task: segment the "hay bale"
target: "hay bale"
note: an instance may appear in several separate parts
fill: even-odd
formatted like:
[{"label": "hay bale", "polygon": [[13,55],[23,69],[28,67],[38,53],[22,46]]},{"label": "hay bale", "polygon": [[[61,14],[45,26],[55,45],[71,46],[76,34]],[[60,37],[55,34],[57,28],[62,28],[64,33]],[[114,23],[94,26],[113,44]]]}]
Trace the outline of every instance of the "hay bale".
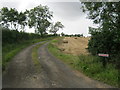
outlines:
[{"label": "hay bale", "polygon": [[58,49],[61,51],[65,51],[65,49],[63,48]]},{"label": "hay bale", "polygon": [[67,40],[63,40],[63,43],[68,43],[68,41]]},{"label": "hay bale", "polygon": [[77,39],[77,37],[74,38]]}]

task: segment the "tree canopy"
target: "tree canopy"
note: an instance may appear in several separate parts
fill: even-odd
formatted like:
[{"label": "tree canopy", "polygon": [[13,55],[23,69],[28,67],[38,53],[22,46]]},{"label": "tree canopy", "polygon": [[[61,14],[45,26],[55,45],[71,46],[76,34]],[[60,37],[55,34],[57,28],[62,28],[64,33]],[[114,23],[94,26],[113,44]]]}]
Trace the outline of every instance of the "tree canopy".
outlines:
[{"label": "tree canopy", "polygon": [[[49,8],[47,6],[43,6],[40,4],[39,6],[32,8],[34,9],[27,10],[24,12],[20,12],[15,9],[16,8],[11,8],[5,7],[1,8],[0,13],[0,26],[5,28],[9,28],[13,30],[22,31],[24,31],[25,27],[28,26],[30,27],[28,28],[30,28],[34,27],[35,31],[35,33],[42,35],[40,36],[45,36],[43,35],[47,34],[47,31],[49,27],[53,25],[51,22],[52,22],[53,12],[49,11]],[[52,32],[56,33],[59,29],[59,28],[63,28],[64,27],[61,22],[56,22],[52,31]]]},{"label": "tree canopy", "polygon": [[20,12],[20,13],[14,8],[10,8],[10,9],[6,7],[3,7],[0,11],[0,18],[1,16],[0,25],[3,27],[7,27],[5,28],[11,27],[11,29],[19,30],[18,29],[21,24],[22,29],[24,29],[23,25],[24,27],[25,25],[26,19],[26,15],[24,13]]},{"label": "tree canopy", "polygon": [[61,22],[57,21],[55,24],[51,24],[51,27],[50,32],[54,34],[55,36],[61,27],[62,30],[64,27],[64,26]]},{"label": "tree canopy", "polygon": [[99,26],[100,27],[96,28],[89,27],[89,33],[91,34],[91,38],[88,45],[89,48],[88,48],[91,53],[95,55],[99,53],[106,53],[110,54],[111,61],[112,60],[116,60],[114,61],[120,62],[119,57],[120,59],[120,46],[119,48],[120,44],[120,24],[119,26],[120,20],[120,2],[86,2],[82,3],[83,5],[83,10],[84,12],[88,12],[88,18],[94,20],[92,21],[96,24],[99,24]]},{"label": "tree canopy", "polygon": [[28,15],[28,24],[30,28],[34,27],[35,28],[35,32],[38,33],[42,34],[40,35],[43,36],[44,32],[45,34],[48,27],[49,27],[51,23],[50,22],[51,17],[53,16],[52,13],[53,12],[50,12],[48,7],[46,6],[44,6],[40,5],[28,11],[26,11]]}]

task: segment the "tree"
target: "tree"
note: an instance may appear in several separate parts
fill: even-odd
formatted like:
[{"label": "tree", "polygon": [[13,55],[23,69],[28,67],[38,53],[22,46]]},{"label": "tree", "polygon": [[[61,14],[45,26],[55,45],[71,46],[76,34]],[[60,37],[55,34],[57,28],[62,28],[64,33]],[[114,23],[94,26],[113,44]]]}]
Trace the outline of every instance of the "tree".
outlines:
[{"label": "tree", "polygon": [[[120,24],[120,2],[98,2],[100,3],[96,2],[90,2],[88,3],[83,3],[83,11],[88,12],[88,16],[90,20],[91,18],[95,24],[99,24],[100,25],[99,28],[95,29],[96,28],[89,28],[89,31],[91,35],[91,38],[88,45],[88,48],[91,53],[95,55],[98,53],[106,53],[110,54],[110,58],[113,63],[114,60],[114,64],[115,62],[117,68],[120,70],[120,59],[119,61],[120,55],[120,27],[119,22]],[[120,82],[119,83],[120,85]]]},{"label": "tree", "polygon": [[18,11],[16,9],[10,8],[8,16],[8,20],[11,24],[11,28],[13,24],[15,30],[18,30],[18,17],[19,19],[18,15]]},{"label": "tree", "polygon": [[[10,25],[11,29],[13,29],[18,30],[19,24],[22,24],[18,22],[21,22],[22,19],[22,23],[25,19],[23,21],[23,16],[21,19],[21,14],[20,12],[20,16],[18,12],[15,8],[12,8],[8,9],[7,7],[3,7],[0,11],[0,16],[1,18],[0,23],[3,27],[7,27],[7,29]],[[23,14],[22,13],[22,15],[23,15]],[[13,28],[13,26],[14,26],[14,27]]]},{"label": "tree", "polygon": [[58,21],[58,22],[55,23],[55,25],[51,24],[51,27],[50,32],[54,34],[55,36],[57,34],[57,30],[58,32],[60,28],[63,29],[64,28],[64,24],[63,26],[62,23]]},{"label": "tree", "polygon": [[3,27],[8,27],[9,26],[8,21],[8,17],[9,11],[8,13],[9,9],[7,7],[3,7],[0,11],[0,19],[1,17],[0,21],[0,25]]},{"label": "tree", "polygon": [[24,32],[24,29],[27,24],[26,20],[27,18],[25,12],[24,13],[20,12],[18,16],[19,17],[18,20],[18,24],[22,25],[21,26],[21,28]]},{"label": "tree", "polygon": [[[119,46],[120,44],[120,24],[119,26],[120,20],[120,8],[119,10],[120,6],[120,2],[113,3],[113,2],[91,2],[87,3],[84,3],[83,8],[85,12],[86,10],[89,14],[88,15],[89,19],[92,19],[95,24],[100,24],[99,28],[97,29],[99,30],[92,29],[94,28],[90,29],[90,33],[92,36],[91,41],[90,39],[89,49],[91,49],[90,51],[92,51],[92,48],[94,48],[95,49],[97,53],[96,54],[100,52],[112,54],[112,55],[114,54],[118,55],[120,50]],[[102,42],[100,43],[95,43],[95,41],[98,42]],[[97,47],[93,47],[95,45],[97,45]],[[94,40],[94,44],[93,42]],[[99,51],[98,49],[99,47]]]},{"label": "tree", "polygon": [[61,36],[65,36],[65,35],[62,31]]},{"label": "tree", "polygon": [[28,16],[28,24],[30,28],[34,27],[35,28],[35,32],[38,33],[40,33],[42,37],[44,34],[45,34],[47,29],[50,25],[51,24],[49,20],[50,20],[52,16],[52,12],[50,12],[48,7],[46,6],[44,6],[40,5],[28,11],[26,11],[26,12]]}]

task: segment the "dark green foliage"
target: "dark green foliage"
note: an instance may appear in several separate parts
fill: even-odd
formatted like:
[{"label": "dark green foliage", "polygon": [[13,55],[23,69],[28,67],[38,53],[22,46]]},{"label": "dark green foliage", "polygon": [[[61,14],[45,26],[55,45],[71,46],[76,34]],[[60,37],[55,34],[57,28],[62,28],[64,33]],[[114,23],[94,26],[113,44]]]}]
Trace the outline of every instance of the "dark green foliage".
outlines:
[{"label": "dark green foliage", "polygon": [[[118,68],[118,72],[120,75],[120,24],[119,26],[120,22],[120,2],[98,2],[100,3],[96,2],[91,2],[87,3],[84,3],[83,10],[84,11],[88,11],[88,15],[89,19],[92,19],[95,24],[99,24],[99,28],[91,28],[90,26],[89,31],[91,35],[91,38],[88,45],[88,49],[93,55],[97,55],[99,53],[106,53],[110,55],[110,56],[107,61],[103,60],[102,59],[103,63],[103,66],[106,66],[107,63],[111,63],[116,66],[117,70]],[[120,87],[120,77],[118,77],[118,83]]]},{"label": "dark green foliage", "polygon": [[65,36],[65,35],[62,31],[61,36]]},{"label": "dark green foliage", "polygon": [[83,37],[83,34],[75,34],[67,35],[69,34],[64,34],[64,36],[69,37]]},{"label": "dark green foliage", "polygon": [[6,28],[2,28],[2,43],[3,47],[7,44],[17,43],[22,42],[28,40],[37,39],[42,37],[38,34],[31,33],[19,32],[15,30],[10,30]]},{"label": "dark green foliage", "polygon": [[48,7],[46,6],[38,5],[40,6],[35,7],[32,9],[28,11],[27,9],[26,13],[28,17],[28,24],[30,28],[34,27],[35,28],[35,32],[41,34],[42,37],[46,32],[47,28],[49,27],[51,23],[50,22],[52,16],[52,12],[50,12]]},{"label": "dark green foliage", "polygon": [[[17,30],[18,28],[18,23],[19,19],[18,21],[19,15],[18,17],[19,14],[17,10],[12,8],[8,9],[10,8],[4,7],[0,10],[0,15],[1,19],[0,24],[2,24],[2,27],[7,27],[5,28],[11,27],[13,29]],[[14,27],[15,28],[12,27],[13,25]]]},{"label": "dark green foliage", "polygon": [[25,13],[21,12],[20,13],[14,8],[15,9],[11,8],[10,9],[6,7],[3,7],[0,11],[0,26],[7,28],[9,28],[17,30],[19,29],[19,32],[21,28],[21,31],[24,31],[25,26],[27,25],[26,21],[26,17],[27,18]]},{"label": "dark green foliage", "polygon": [[21,26],[21,30],[24,31],[25,26],[27,25],[26,18],[27,20],[27,17],[25,13],[24,11],[24,13],[20,12],[18,16],[19,17],[18,20],[18,24],[22,25]]},{"label": "dark green foliage", "polygon": [[64,28],[64,24],[63,26],[62,23],[58,21],[53,25],[52,23],[51,26],[50,32],[54,34],[56,37],[58,30],[59,32],[60,27],[62,30]]},{"label": "dark green foliage", "polygon": [[83,37],[83,34],[75,34],[75,37]]},{"label": "dark green foliage", "polygon": [[7,7],[3,7],[0,11],[0,26],[7,27],[9,27],[8,21],[8,17],[9,13],[8,14],[9,11]]},{"label": "dark green foliage", "polygon": [[[90,26],[89,31],[91,35],[91,38],[88,45],[89,47],[89,51],[94,55],[98,54],[99,53],[106,53],[110,54],[110,57],[113,61],[113,58],[117,58],[117,57],[120,53],[120,25],[119,26],[120,20],[120,2],[112,3],[114,2],[99,2],[101,3],[94,2],[90,2],[88,3],[84,3],[84,10],[85,10],[89,12],[88,17],[93,20],[95,24],[99,24],[100,25],[99,28],[91,28]],[[120,60],[115,59],[118,61],[120,61]]]}]

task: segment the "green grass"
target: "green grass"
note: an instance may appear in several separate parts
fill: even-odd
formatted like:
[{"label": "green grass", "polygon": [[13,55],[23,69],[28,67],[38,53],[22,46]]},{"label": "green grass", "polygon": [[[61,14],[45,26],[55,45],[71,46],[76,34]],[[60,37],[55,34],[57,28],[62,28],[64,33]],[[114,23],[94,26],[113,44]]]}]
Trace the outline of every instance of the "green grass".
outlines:
[{"label": "green grass", "polygon": [[100,58],[96,56],[89,55],[85,56],[86,55],[80,55],[79,57],[79,61],[78,61],[76,66],[77,68],[77,69],[81,70],[87,75],[90,77],[94,78],[94,79],[102,81],[106,83],[114,86],[118,86],[118,71],[113,64],[108,63],[106,68],[103,68],[103,66],[101,62],[100,63]]},{"label": "green grass", "polygon": [[2,70],[4,71],[8,63],[9,62],[10,62],[13,57],[23,49],[33,44],[41,41],[50,40],[54,38],[55,37],[51,37],[49,38],[42,38],[33,40],[23,41],[19,43],[16,43],[8,44],[4,46],[2,46]]},{"label": "green grass", "polygon": [[105,68],[103,68],[102,63],[99,61],[101,60],[100,57],[96,56],[88,55],[83,55],[75,56],[70,54],[66,54],[60,51],[54,43],[59,43],[60,41],[60,39],[56,40],[58,39],[54,40],[48,45],[48,50],[55,56],[67,64],[74,69],[79,71],[82,72],[89,77],[90,77],[97,80],[101,81],[113,86],[119,87],[118,84],[118,76],[119,74],[117,69],[114,68],[116,67],[112,64],[107,64],[107,67]]},{"label": "green grass", "polygon": [[39,70],[41,67],[38,56],[38,48],[46,42],[42,43],[41,43],[37,45],[34,47],[33,46],[32,53],[32,59],[35,67],[37,71],[41,71]]}]

